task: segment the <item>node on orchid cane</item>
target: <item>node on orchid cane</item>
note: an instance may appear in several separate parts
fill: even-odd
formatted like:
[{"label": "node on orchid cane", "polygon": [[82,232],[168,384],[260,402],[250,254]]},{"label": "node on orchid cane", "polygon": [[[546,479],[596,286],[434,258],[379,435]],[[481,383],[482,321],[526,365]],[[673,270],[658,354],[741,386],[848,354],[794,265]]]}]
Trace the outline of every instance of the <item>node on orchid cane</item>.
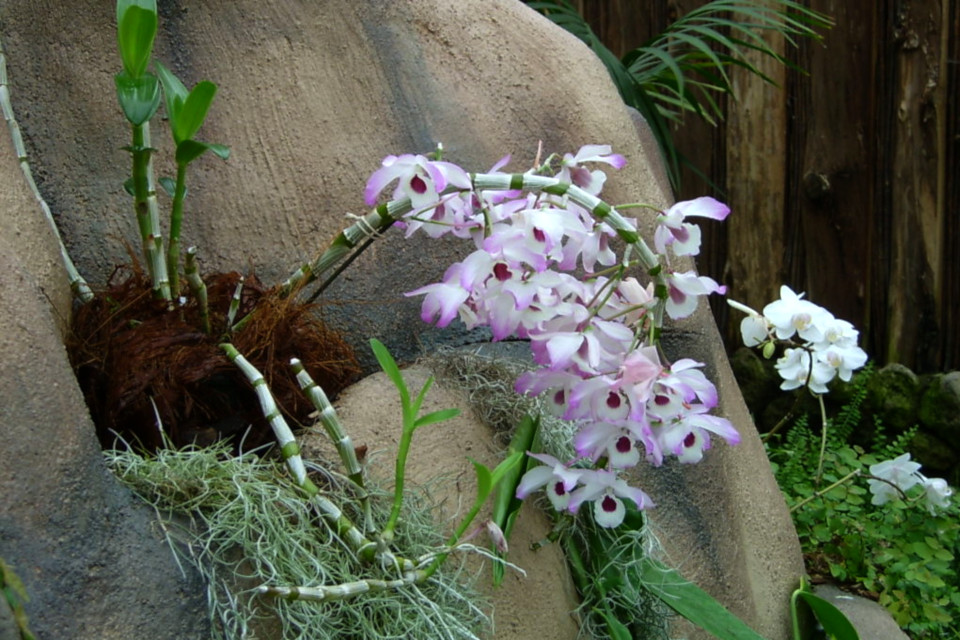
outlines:
[{"label": "node on orchid cane", "polygon": [[[393,198],[409,200],[410,210],[398,219],[409,234],[419,230],[434,238],[450,233],[473,242],[474,251],[448,268],[440,282],[425,285],[405,295],[423,295],[422,320],[444,328],[458,318],[468,328],[489,327],[495,340],[517,338],[529,341],[532,359],[540,367],[517,378],[518,393],[548,396],[551,411],[577,425],[572,458],[529,469],[517,494],[525,498],[533,489],[545,488],[554,506],[575,515],[583,502],[592,502],[595,520],[605,527],[617,527],[624,519],[624,498],[641,510],[654,505],[650,497],[624,480],[623,472],[644,461],[658,466],[670,455],[685,463],[697,463],[716,437],[735,445],[740,437],[728,420],[711,414],[718,401],[715,386],[699,371],[703,364],[684,359],[672,364],[662,361],[657,348],[664,312],[675,320],[692,314],[702,296],[726,290],[710,278],[672,269],[670,258],[697,254],[701,231],[689,218],[726,219],[730,209],[710,197],[681,203],[657,214],[656,254],[637,232],[641,225],[598,197],[608,176],[597,164],[621,168],[625,160],[605,145],[587,145],[574,154],[564,154],[556,167],[550,160],[522,174],[502,174],[500,162],[489,174],[469,174],[450,162],[437,162],[422,156],[389,156],[367,184],[366,197],[369,205],[394,181]],[[622,252],[615,251],[615,237],[626,242]],[[650,280],[645,288],[636,277]]]}]

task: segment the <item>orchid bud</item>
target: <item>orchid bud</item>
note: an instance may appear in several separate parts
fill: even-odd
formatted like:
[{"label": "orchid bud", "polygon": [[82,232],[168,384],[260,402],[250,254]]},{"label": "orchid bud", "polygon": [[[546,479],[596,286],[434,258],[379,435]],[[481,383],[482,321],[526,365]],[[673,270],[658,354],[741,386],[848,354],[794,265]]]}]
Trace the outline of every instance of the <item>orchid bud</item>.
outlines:
[{"label": "orchid bud", "polygon": [[762,354],[765,359],[771,359],[774,355],[776,346],[773,341],[767,341],[763,346],[762,350]]}]

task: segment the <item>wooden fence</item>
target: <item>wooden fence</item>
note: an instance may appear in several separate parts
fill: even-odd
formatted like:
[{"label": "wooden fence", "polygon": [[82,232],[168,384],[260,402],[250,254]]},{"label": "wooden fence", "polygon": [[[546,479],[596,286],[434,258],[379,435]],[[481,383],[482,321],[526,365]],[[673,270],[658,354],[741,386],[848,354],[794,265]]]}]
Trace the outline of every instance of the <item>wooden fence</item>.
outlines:
[{"label": "wooden fence", "polygon": [[[780,85],[777,89],[735,69],[736,99],[725,101],[726,119],[714,128],[691,117],[674,132],[679,150],[717,186],[713,193],[728,203],[734,212],[725,224],[708,230],[698,268],[728,285],[730,296],[758,308],[775,297],[782,282],[860,328],[863,345],[878,362],[899,362],[919,371],[960,369],[960,4],[951,0],[806,0],[805,5],[831,16],[836,23],[821,42],[801,42],[799,48],[770,41],[809,75],[800,74],[766,60],[758,63]],[[609,48],[619,55],[638,46],[705,0],[578,0],[579,8]],[[719,325],[732,345],[740,318],[723,304],[714,306]],[[711,193],[706,183],[687,171],[680,198]]]}]

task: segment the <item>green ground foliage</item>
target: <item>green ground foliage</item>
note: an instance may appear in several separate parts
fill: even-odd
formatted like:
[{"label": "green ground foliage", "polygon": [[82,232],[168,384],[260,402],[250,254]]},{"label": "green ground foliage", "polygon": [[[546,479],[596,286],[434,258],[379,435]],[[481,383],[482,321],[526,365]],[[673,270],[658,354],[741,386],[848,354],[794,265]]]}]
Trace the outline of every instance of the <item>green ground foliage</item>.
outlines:
[{"label": "green ground foliage", "polygon": [[851,434],[861,419],[860,411],[870,374],[858,378],[848,402],[829,423],[823,460],[823,475],[818,485],[815,480],[822,443],[818,417],[802,416],[782,438],[768,443],[768,452],[775,476],[790,505],[810,573],[877,599],[915,640],[955,637],[960,631],[960,578],[956,569],[960,546],[960,509],[954,496],[949,507],[931,514],[921,499],[922,489],[918,486],[907,493],[908,500],[899,499],[880,506],[873,505],[866,480],[858,476],[820,495],[816,494],[851,473],[869,474],[869,466],[904,454],[915,429],[894,437],[886,436],[881,418],[875,418],[875,433],[868,446],[850,445]]}]

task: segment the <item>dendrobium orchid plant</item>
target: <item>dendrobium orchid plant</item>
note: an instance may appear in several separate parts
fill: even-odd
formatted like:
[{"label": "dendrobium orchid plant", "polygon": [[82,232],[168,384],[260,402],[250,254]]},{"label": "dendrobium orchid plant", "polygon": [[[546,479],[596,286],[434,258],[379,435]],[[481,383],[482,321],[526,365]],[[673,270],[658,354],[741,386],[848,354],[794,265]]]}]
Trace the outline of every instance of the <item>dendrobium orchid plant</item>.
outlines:
[{"label": "dendrobium orchid plant", "polygon": [[[692,314],[701,296],[726,291],[712,279],[673,269],[669,257],[698,254],[701,230],[689,220],[695,216],[723,220],[730,212],[724,204],[706,196],[656,212],[655,255],[637,234],[638,224],[598,198],[607,177],[599,164],[622,168],[626,160],[605,145],[589,145],[554,162],[554,156],[520,176],[499,172],[510,159],[506,157],[487,174],[470,174],[453,164],[417,155],[389,156],[371,177],[365,192],[367,204],[374,205],[382,191],[394,181],[393,200],[409,199],[411,210],[400,218],[408,236],[419,230],[434,238],[447,234],[472,241],[476,250],[447,269],[441,281],[407,292],[407,296],[423,296],[422,319],[443,328],[458,318],[469,328],[489,326],[495,341],[513,337],[529,340],[533,358],[540,367],[519,377],[515,386],[519,393],[546,396],[549,409],[579,426],[574,439],[575,459],[562,461],[545,454],[529,454],[544,465],[531,468],[518,484],[518,499],[543,487],[555,509],[575,514],[584,503],[592,503],[595,520],[604,527],[617,527],[625,517],[624,498],[642,510],[655,504],[642,490],[629,486],[623,472],[644,460],[658,466],[670,455],[685,463],[698,463],[716,435],[732,445],[741,438],[729,421],[710,412],[719,404],[716,389],[701,370],[704,364],[688,359],[665,363],[657,344],[664,310],[674,320]],[[639,265],[652,279],[646,287],[627,273]],[[618,236],[627,242],[622,255],[617,254],[611,241]]]}]

